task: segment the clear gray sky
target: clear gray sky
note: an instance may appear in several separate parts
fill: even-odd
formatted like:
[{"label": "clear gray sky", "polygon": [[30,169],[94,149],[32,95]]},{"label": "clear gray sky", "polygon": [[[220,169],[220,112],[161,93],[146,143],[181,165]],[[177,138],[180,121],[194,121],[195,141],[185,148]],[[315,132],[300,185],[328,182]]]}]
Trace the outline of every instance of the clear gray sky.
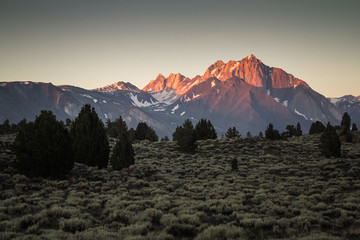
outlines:
[{"label": "clear gray sky", "polygon": [[141,88],[160,73],[166,75],[179,72],[191,78],[198,74],[202,75],[208,66],[218,60],[239,60],[253,53],[267,65],[282,68],[309,83],[312,88],[327,96],[341,96],[347,94],[360,95],[360,1],[356,0],[239,0],[235,1],[191,0],[141,0],[123,1],[63,0],[59,1],[41,0],[0,0],[0,81],[10,81],[25,80],[51,82],[57,85],[65,84],[74,85],[89,89],[100,87],[119,81],[128,81]]}]

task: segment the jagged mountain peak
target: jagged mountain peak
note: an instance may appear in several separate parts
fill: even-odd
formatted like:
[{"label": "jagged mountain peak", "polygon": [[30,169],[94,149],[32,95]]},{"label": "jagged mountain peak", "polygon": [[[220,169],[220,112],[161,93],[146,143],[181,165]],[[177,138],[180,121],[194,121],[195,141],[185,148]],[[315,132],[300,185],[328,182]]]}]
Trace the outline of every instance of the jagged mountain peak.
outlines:
[{"label": "jagged mountain peak", "polygon": [[163,74],[159,73],[156,78],[157,79],[165,78],[164,79],[166,78]]},{"label": "jagged mountain peak", "polygon": [[217,60],[213,65],[216,67],[220,66],[224,66],[226,64],[221,60]]},{"label": "jagged mountain peak", "polygon": [[242,60],[251,60],[260,61],[260,62],[262,61],[258,59],[254,54],[251,54],[249,55]]},{"label": "jagged mountain peak", "polygon": [[194,86],[204,81],[209,78],[215,77],[221,81],[226,81],[233,77],[237,77],[243,80],[253,86],[267,89],[280,88],[295,88],[299,85],[309,88],[306,82],[299,79],[279,68],[271,67],[267,66],[253,54],[252,54],[239,61],[231,60],[225,63],[221,60],[218,60],[208,67],[203,75],[199,78],[198,76],[192,79],[187,78],[179,73],[171,73],[167,78],[159,74],[158,77],[143,88],[144,91],[158,92],[168,88],[175,89],[177,94],[183,94]]},{"label": "jagged mountain peak", "polygon": [[105,92],[112,92],[120,90],[140,90],[137,87],[132,84],[128,82],[119,81],[119,82],[109,85],[106,86],[101,88],[97,88],[95,89],[96,91]]},{"label": "jagged mountain peak", "polygon": [[180,73],[170,73],[168,77],[163,76],[165,75],[159,74],[155,80],[151,80],[142,90],[145,91],[154,92],[158,92],[168,88],[174,89],[178,89],[183,83],[185,80],[185,82],[191,80]]}]

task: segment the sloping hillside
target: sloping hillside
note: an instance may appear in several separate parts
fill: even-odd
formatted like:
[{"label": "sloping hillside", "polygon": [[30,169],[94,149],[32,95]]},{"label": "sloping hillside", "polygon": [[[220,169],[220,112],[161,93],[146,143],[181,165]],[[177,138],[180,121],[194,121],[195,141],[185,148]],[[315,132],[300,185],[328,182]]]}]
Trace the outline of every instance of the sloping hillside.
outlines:
[{"label": "sloping hillside", "polygon": [[[0,176],[0,239],[8,239],[28,237],[33,238],[43,237],[51,239],[221,239],[256,239],[279,238],[316,239],[360,239],[360,148],[358,144],[343,144],[343,157],[336,159],[326,159],[320,156],[317,144],[319,136],[304,136],[286,141],[269,141],[256,138],[201,141],[195,155],[189,155],[178,153],[175,142],[161,142],[157,143],[143,142],[134,145],[136,154],[136,164],[129,169],[120,172],[109,169],[99,170],[77,164],[66,180],[31,179],[16,173],[12,168],[5,165],[14,157],[4,143],[0,149],[2,162]],[[233,172],[231,164],[236,159],[238,163],[238,170]],[[10,141],[3,138],[2,142]]]}]

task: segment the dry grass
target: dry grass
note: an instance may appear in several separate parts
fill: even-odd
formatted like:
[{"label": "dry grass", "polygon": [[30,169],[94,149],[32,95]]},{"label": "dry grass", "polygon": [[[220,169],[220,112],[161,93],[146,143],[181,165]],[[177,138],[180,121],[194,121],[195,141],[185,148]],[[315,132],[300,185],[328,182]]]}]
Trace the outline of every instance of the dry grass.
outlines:
[{"label": "dry grass", "polygon": [[[201,141],[195,155],[189,155],[177,152],[175,142],[143,142],[133,145],[136,153],[135,165],[122,171],[100,170],[76,163],[70,175],[64,180],[53,180],[27,177],[19,174],[9,165],[14,158],[13,154],[5,147],[0,148],[1,165],[0,180],[0,239],[105,239],[266,239],[289,238],[312,239],[360,239],[360,145],[344,144],[343,149],[344,157],[327,159],[321,156],[317,146],[318,136],[305,136],[284,141],[268,141],[255,138]],[[238,162],[238,170],[233,172],[231,164],[235,158]],[[3,136],[1,142],[11,142],[14,136]]]}]

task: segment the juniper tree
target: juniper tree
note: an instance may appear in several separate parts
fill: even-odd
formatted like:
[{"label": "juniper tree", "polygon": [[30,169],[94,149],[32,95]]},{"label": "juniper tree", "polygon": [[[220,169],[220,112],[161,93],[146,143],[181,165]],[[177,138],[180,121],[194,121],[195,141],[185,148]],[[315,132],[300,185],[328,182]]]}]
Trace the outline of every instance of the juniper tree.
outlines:
[{"label": "juniper tree", "polygon": [[134,164],[135,160],[134,159],[134,151],[126,133],[121,133],[118,137],[117,141],[113,149],[112,154],[110,158],[110,163],[112,166],[114,170],[120,170],[124,168],[128,168],[129,166]]},{"label": "juniper tree", "polygon": [[135,139],[138,140],[145,140],[154,141],[152,142],[158,141],[158,137],[155,131],[144,122],[139,122],[135,131]]},{"label": "juniper tree", "polygon": [[135,130],[132,128],[131,127],[128,131],[128,139],[130,143],[133,143],[135,140]]},{"label": "juniper tree", "polygon": [[295,136],[302,136],[302,131],[300,123],[298,121],[296,128]]},{"label": "juniper tree", "polygon": [[351,121],[351,119],[348,113],[346,112],[345,112],[342,117],[341,125],[345,131],[350,131]]},{"label": "juniper tree", "polygon": [[146,140],[148,140],[152,142],[157,142],[158,140],[158,136],[153,128],[149,127],[146,132]]},{"label": "juniper tree", "polygon": [[96,166],[99,168],[104,168],[108,165],[109,155],[110,150],[106,132],[103,122],[99,118],[94,108],[91,107],[90,104],[85,104],[82,108],[72,125],[70,132],[73,140],[73,145],[75,156],[75,161],[81,163],[91,166]]},{"label": "juniper tree", "polygon": [[265,132],[265,138],[271,140],[277,140],[281,139],[281,137],[279,131],[273,128],[273,124],[270,123],[267,128]]},{"label": "juniper tree", "polygon": [[346,131],[342,133],[343,135],[344,137],[345,135],[345,141],[351,143],[353,140],[354,135],[353,134],[351,131]]},{"label": "juniper tree", "polygon": [[188,119],[186,119],[183,124],[182,126],[178,126],[173,134],[173,140],[176,141],[182,151],[190,153],[194,152],[197,147],[196,140],[196,132],[191,121]]},{"label": "juniper tree", "polygon": [[163,142],[168,142],[169,140],[168,136],[164,136],[166,137],[162,137],[160,141]]},{"label": "juniper tree", "polygon": [[69,132],[65,128],[63,124],[56,120],[56,118],[51,111],[41,111],[40,115],[36,117],[35,121],[27,123],[21,128],[14,142],[14,149],[16,156],[15,166],[20,172],[30,176],[54,177],[61,177],[70,172],[74,164],[74,155],[71,138]]},{"label": "juniper tree", "polygon": [[117,138],[120,134],[127,134],[128,132],[128,128],[126,123],[122,118],[121,116],[118,118],[113,122],[111,122],[109,118],[107,121],[107,125],[106,130],[109,137]]},{"label": "juniper tree", "polygon": [[211,120],[201,119],[197,124],[195,127],[196,135],[197,140],[214,139],[218,138],[217,137],[217,133],[210,121]]},{"label": "juniper tree", "polygon": [[325,127],[322,122],[318,121],[314,122],[313,122],[310,128],[309,133],[310,135],[315,134],[322,133],[325,129]]},{"label": "juniper tree", "polygon": [[66,118],[65,122],[65,126],[69,127],[69,125],[70,127],[72,123],[71,119],[67,118]]},{"label": "juniper tree", "polygon": [[263,138],[264,136],[262,131],[260,131],[258,135],[260,138]]},{"label": "juniper tree", "polygon": [[0,125],[0,134],[7,134],[11,132],[11,126],[8,119],[7,119],[2,123],[4,124]]},{"label": "juniper tree", "polygon": [[148,125],[144,122],[139,122],[136,128],[135,133],[135,139],[140,140],[145,140],[146,138],[146,134],[148,127]]},{"label": "juniper tree", "polygon": [[324,156],[329,157],[333,156],[336,157],[340,157],[341,155],[341,143],[334,127],[329,123],[328,122],[327,126],[322,134],[320,138],[320,144],[319,146],[321,150],[321,152]]},{"label": "juniper tree", "polygon": [[287,132],[286,130],[286,135],[287,137],[291,137],[296,136],[296,131],[297,133],[296,129],[297,130],[294,125],[287,125],[286,128]]},{"label": "juniper tree", "polygon": [[358,131],[358,130],[357,126],[354,122],[352,126],[352,131],[355,131],[353,132],[357,131]]},{"label": "juniper tree", "polygon": [[232,128],[230,127],[227,131],[225,135],[227,139],[228,138],[239,138],[242,136],[238,133],[240,132],[234,127]]}]

